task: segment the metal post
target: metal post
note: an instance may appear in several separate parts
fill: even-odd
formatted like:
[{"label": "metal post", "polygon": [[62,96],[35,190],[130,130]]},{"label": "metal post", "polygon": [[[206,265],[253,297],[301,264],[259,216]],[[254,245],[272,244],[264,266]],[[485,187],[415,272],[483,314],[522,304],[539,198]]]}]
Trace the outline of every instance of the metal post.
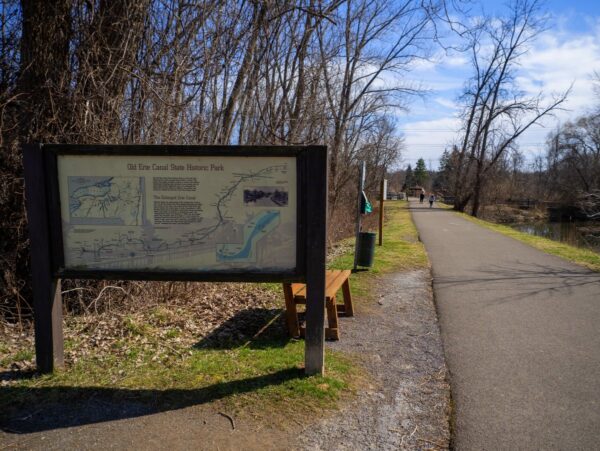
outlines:
[{"label": "metal post", "polygon": [[305,351],[305,374],[310,375],[324,375],[324,342],[325,296],[325,274],[327,215],[328,178],[327,147],[312,148],[306,155],[306,188],[307,210],[305,214],[307,219],[306,238],[306,284],[307,288],[306,311]]},{"label": "metal post", "polygon": [[356,219],[355,240],[355,244],[354,261],[353,270],[356,271],[357,269],[358,245],[359,241],[359,234],[361,230],[361,207],[362,193],[364,189],[365,176],[366,170],[366,165],[364,161],[363,161],[360,168],[359,173],[358,191],[357,202]]},{"label": "metal post", "polygon": [[30,242],[30,250],[32,281],[35,336],[36,362],[38,370],[45,373],[52,372],[55,366],[61,367],[64,362],[62,320],[62,303],[60,279],[55,279],[52,275],[49,226],[47,213],[48,209],[46,198],[45,176],[42,147],[38,145],[25,145],[23,149],[23,160],[25,176],[26,201]]}]

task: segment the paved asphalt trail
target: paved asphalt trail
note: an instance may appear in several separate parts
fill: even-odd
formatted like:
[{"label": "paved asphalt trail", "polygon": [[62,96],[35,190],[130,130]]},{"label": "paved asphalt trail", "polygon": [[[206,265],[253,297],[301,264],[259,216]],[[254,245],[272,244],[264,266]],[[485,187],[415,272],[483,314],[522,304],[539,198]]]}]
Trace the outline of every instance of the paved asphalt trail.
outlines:
[{"label": "paved asphalt trail", "polygon": [[455,407],[454,446],[457,450],[536,449],[588,450],[600,449],[600,275],[553,256],[548,255],[515,240],[472,223],[447,210],[429,209],[428,205],[413,202],[410,209],[433,266],[434,290],[445,351],[451,377],[451,389]]}]

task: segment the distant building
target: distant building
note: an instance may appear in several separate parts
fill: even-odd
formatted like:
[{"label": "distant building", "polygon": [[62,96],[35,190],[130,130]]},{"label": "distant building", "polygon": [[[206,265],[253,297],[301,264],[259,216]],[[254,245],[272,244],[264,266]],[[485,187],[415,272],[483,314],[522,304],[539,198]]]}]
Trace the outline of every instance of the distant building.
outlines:
[{"label": "distant building", "polygon": [[422,187],[418,185],[414,186],[406,189],[406,192],[409,197],[419,197],[419,196],[422,192],[426,194],[426,190]]}]

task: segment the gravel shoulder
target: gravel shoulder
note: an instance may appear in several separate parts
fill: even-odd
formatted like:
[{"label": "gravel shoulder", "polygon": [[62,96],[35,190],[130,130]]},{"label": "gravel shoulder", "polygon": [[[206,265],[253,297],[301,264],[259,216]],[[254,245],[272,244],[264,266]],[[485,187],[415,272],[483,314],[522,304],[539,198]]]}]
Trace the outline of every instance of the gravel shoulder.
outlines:
[{"label": "gravel shoulder", "polygon": [[174,410],[161,411],[124,399],[84,398],[72,405],[57,404],[40,412],[33,408],[16,421],[36,423],[29,433],[25,427],[17,433],[8,425],[0,426],[0,449],[56,450],[61,449],[127,449],[276,450],[298,449],[323,450],[347,450],[446,449],[449,442],[449,413],[450,399],[445,362],[431,290],[431,277],[428,269],[386,275],[377,279],[374,288],[377,294],[366,304],[358,300],[355,318],[341,318],[341,341],[327,343],[328,348],[353,355],[366,370],[365,381],[356,395],[341,405],[340,410],[332,410],[315,419],[293,418],[280,420],[275,413],[272,423],[264,418],[229,415],[220,403],[200,404]]},{"label": "gravel shoulder", "polygon": [[332,416],[306,428],[299,439],[300,447],[307,450],[356,450],[445,449],[449,446],[450,395],[444,356],[431,289],[431,280],[429,269],[385,275],[377,284],[379,292],[372,305],[362,306],[355,318],[342,319],[340,341],[328,344],[333,349],[357,355],[371,376],[370,385],[358,395],[354,401]]}]

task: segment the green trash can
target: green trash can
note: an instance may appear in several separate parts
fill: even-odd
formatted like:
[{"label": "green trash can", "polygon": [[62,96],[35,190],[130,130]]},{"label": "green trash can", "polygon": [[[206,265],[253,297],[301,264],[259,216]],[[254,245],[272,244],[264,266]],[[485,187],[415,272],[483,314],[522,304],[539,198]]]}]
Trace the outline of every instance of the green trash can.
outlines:
[{"label": "green trash can", "polygon": [[375,249],[376,233],[368,232],[360,232],[358,237],[357,256],[357,266],[371,267],[373,264]]}]

